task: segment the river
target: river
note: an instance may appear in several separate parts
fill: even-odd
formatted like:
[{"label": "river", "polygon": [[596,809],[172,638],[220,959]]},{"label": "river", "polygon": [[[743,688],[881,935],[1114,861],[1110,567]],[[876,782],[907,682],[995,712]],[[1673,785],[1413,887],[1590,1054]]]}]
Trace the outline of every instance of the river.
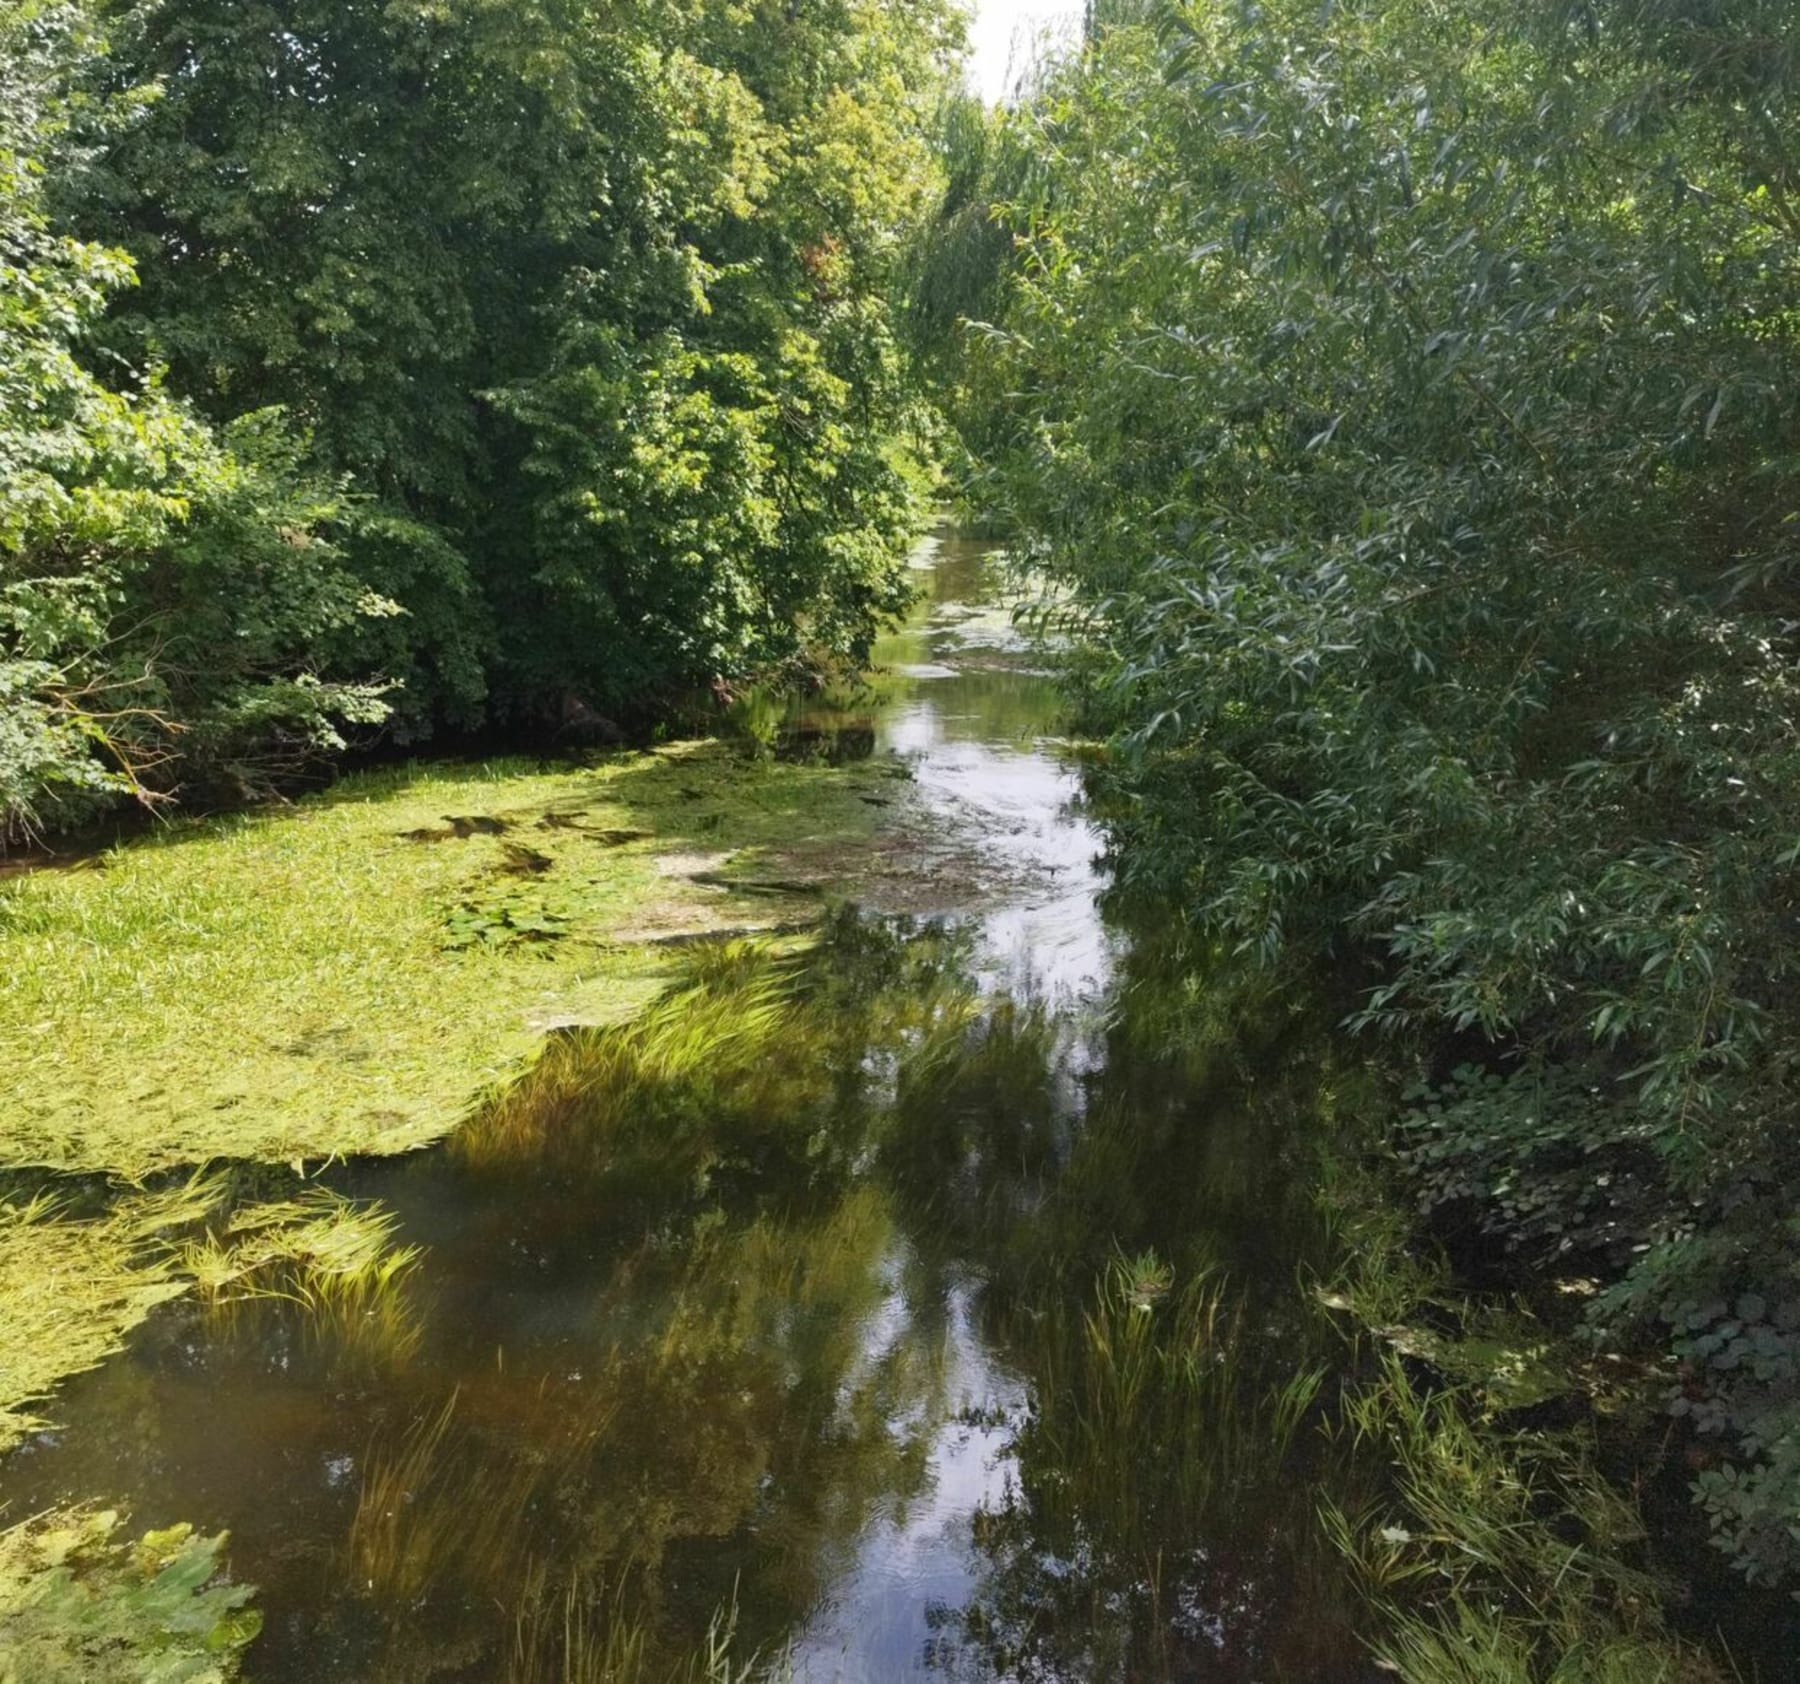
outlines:
[{"label": "river", "polygon": [[229,1528],[233,1573],[255,1585],[265,1624],[245,1668],[257,1684],[734,1677],[733,1664],[816,1684],[936,1679],[1350,1681],[1374,1677],[1353,1630],[1356,1602],[1315,1520],[1323,1495],[1354,1505],[1365,1478],[1298,1407],[1336,1359],[1327,1322],[1297,1283],[1330,1249],[1312,1194],[1314,1127],[1326,1082],[1298,1018],[1227,1023],[1104,916],[1099,849],[1058,731],[1059,696],[1010,622],[1000,572],[987,548],[942,534],[918,554],[919,607],[883,647],[867,752],[891,761],[912,828],[937,842],[901,897],[877,887],[800,957],[696,950],[693,984],[645,1029],[579,1036],[444,1149],[328,1171],[332,1188],[389,1207],[418,1263],[350,1318],[289,1298],[165,1308],[109,1363],[63,1388],[59,1422],[7,1459],[0,1494],[15,1515],[62,1500],[124,1503],[136,1524]]}]

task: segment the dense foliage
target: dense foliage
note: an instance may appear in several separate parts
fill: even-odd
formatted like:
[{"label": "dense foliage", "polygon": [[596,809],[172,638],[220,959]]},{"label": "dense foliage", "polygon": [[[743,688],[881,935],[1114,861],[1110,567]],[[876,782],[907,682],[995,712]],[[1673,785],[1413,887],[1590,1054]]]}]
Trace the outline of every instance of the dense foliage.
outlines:
[{"label": "dense foliage", "polygon": [[1501,13],[1460,0],[1320,7],[1310,0],[1199,4],[1101,6],[1082,50],[975,147],[1004,267],[936,275],[925,294],[975,299],[955,400],[979,463],[971,494],[1014,524],[1081,634],[1088,700],[1115,737],[1097,785],[1125,887],[1173,899],[1221,942],[1267,957],[1301,951],[1374,967],[1357,1024],[1458,1048],[1471,1069],[1422,1101],[1405,1136],[1428,1205],[1474,1217],[1506,1245],[1615,1282],[1594,1303],[1593,1334],[1612,1343],[1672,1328],[1684,1361],[1674,1405],[1715,1435],[1700,1485],[1722,1543],[1752,1576],[1775,1579],[1800,1564],[1800,1268],[1790,1196],[1797,1177],[1794,937],[1800,758],[1794,615],[1800,436],[1792,396],[1800,369],[1800,158],[1792,144],[1800,12],[1771,0],[1537,0]]},{"label": "dense foliage", "polygon": [[336,742],[336,722],[370,720],[380,712],[379,686],[344,682],[313,651],[394,608],[356,579],[326,535],[340,497],[335,484],[302,472],[275,416],[247,412],[222,431],[209,430],[169,396],[160,380],[127,374],[108,384],[76,352],[111,294],[130,283],[131,268],[117,251],[74,239],[52,225],[44,203],[49,172],[74,160],[69,107],[56,90],[83,38],[67,9],[9,5],[0,11],[0,828],[52,823],[100,797],[163,788],[177,756],[189,781],[230,777],[247,752],[264,761]]},{"label": "dense foliage", "polygon": [[119,784],[189,792],[210,775],[253,789],[342,726],[385,718],[401,739],[497,720],[609,733],[610,717],[652,718],[702,688],[859,656],[901,594],[898,557],[915,524],[919,426],[892,323],[904,237],[934,180],[927,130],[959,24],[945,0],[800,8],[763,0],[674,0],[623,9],[594,3],[385,5],[5,0],[0,24],[0,223],[5,609],[0,814],[15,830]]}]

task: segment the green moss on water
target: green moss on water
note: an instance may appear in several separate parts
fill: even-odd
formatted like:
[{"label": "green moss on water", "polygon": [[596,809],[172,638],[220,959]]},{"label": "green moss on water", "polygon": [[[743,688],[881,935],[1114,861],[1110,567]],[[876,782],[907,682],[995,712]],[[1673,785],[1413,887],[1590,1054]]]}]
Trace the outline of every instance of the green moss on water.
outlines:
[{"label": "green moss on water", "polygon": [[[620,756],[591,769],[544,772],[521,763],[413,767],[364,775],[287,809],[174,825],[70,871],[39,872],[0,886],[0,1041],[9,1051],[0,1097],[0,1166],[19,1186],[0,1206],[0,1452],[40,1422],[37,1408],[62,1378],[102,1361],[156,1307],[209,1275],[245,1275],[243,1233],[309,1264],[322,1303],[314,1230],[326,1219],[309,1207],[283,1223],[239,1212],[218,1241],[193,1238],[226,1197],[220,1176],[146,1193],[140,1184],[189,1164],[289,1164],[417,1148],[446,1134],[531,1060],[552,1028],[617,1023],[637,1013],[680,973],[686,939],[724,930],[785,928],[817,917],[827,891],[854,872],[887,809],[865,799],[893,779],[876,763],[838,768],[753,762],[717,743]],[[31,1196],[44,1170],[82,1174],[80,1197]]]},{"label": "green moss on water", "polygon": [[[881,809],[864,800],[883,770],[751,763],[715,744],[619,757],[593,770],[541,773],[511,762],[476,768],[419,767],[358,777],[288,810],[178,825],[102,856],[92,869],[29,875],[0,888],[0,956],[9,980],[0,1004],[0,1040],[10,1049],[0,1117],[0,1167],[41,1166],[129,1177],[218,1158],[278,1161],[406,1150],[440,1137],[531,1056],[550,1027],[621,1020],[661,990],[680,939],[720,928],[769,926],[809,915],[808,882],[830,883],[818,864],[867,838]],[[804,853],[811,876],[799,882],[781,868],[788,853]]]}]

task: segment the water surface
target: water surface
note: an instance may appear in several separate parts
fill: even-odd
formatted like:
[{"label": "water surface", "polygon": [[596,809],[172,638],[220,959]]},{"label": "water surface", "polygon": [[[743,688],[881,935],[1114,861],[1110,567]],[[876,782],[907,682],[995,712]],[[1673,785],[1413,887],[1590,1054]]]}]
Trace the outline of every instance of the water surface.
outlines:
[{"label": "water surface", "polygon": [[[173,1306],[142,1329],[125,1355],[64,1388],[60,1429],[23,1446],[0,1470],[0,1497],[16,1515],[61,1499],[124,1502],[136,1524],[229,1528],[234,1572],[257,1585],[266,1623],[247,1670],[261,1684],[686,1677],[709,1640],[799,1680],[1355,1680],[1371,1676],[1348,1624],[1350,1600],[1314,1522],[1320,1492],[1349,1477],[1316,1432],[1281,1429],[1271,1399],[1331,1351],[1295,1275],[1323,1252],[1308,1181],[1321,1075],[1298,1023],[1242,1024],[1167,980],[1151,940],[1129,941],[1102,917],[1097,850],[1058,731],[1057,694],[1007,620],[994,557],[948,537],[921,551],[919,610],[877,654],[889,673],[856,720],[857,750],[894,759],[913,832],[932,839],[902,900],[844,910],[810,958],[697,953],[692,984],[649,1029],[579,1037],[443,1151],[340,1170],[334,1187],[390,1206],[423,1260],[383,1311],[345,1326],[293,1302]],[[842,719],[797,721],[796,741],[844,731]]]}]

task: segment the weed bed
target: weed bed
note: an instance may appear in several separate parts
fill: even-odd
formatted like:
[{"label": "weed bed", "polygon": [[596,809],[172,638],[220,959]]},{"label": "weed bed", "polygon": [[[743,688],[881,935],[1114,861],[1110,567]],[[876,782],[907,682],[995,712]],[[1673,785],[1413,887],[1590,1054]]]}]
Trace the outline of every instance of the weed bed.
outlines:
[{"label": "weed bed", "polygon": [[717,743],[620,756],[593,768],[545,772],[523,762],[409,767],[357,776],[288,809],[177,824],[97,856],[87,868],[25,875],[0,885],[0,1040],[9,1050],[0,1103],[0,1167],[13,1185],[0,1196],[0,1449],[35,1423],[27,1405],[108,1353],[156,1304],[188,1287],[162,1242],[168,1194],[139,1190],[185,1166],[316,1161],[413,1149],[443,1136],[528,1062],[553,1028],[620,1021],[651,999],[675,972],[684,939],[718,930],[780,927],[814,915],[833,882],[817,865],[835,859],[848,878],[885,809],[865,799],[894,769],[872,762],[837,768],[749,761]]},{"label": "weed bed", "polygon": [[779,869],[786,849],[804,848],[809,859],[852,852],[881,811],[861,798],[886,774],[875,765],[836,769],[746,762],[715,744],[622,757],[594,769],[544,774],[517,763],[406,769],[360,776],[289,810],[177,825],[98,857],[93,869],[29,875],[0,887],[0,954],[9,982],[0,1004],[0,1037],[10,1050],[0,1123],[0,1167],[38,1166],[130,1178],[218,1158],[278,1161],[406,1150],[440,1137],[559,1025],[612,1022],[643,1004],[666,979],[678,939],[719,928],[777,924],[803,910],[807,887]]}]

